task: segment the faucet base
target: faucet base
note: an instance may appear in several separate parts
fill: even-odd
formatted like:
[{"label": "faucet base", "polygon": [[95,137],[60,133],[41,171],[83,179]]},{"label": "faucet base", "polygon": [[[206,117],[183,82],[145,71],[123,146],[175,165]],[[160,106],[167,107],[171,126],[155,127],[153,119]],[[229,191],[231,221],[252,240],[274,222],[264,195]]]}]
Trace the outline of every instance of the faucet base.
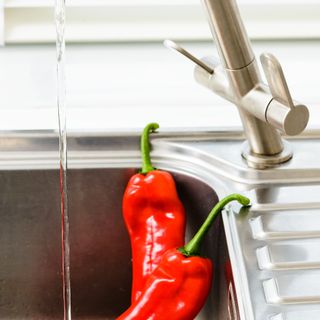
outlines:
[{"label": "faucet base", "polygon": [[284,141],[283,142],[283,146],[284,146],[283,150],[279,153],[272,155],[267,155],[257,154],[251,151],[250,147],[248,143],[249,142],[245,142],[243,146],[242,157],[246,160],[249,167],[257,169],[265,169],[275,167],[290,160],[292,158],[293,154],[292,150],[288,142]]}]

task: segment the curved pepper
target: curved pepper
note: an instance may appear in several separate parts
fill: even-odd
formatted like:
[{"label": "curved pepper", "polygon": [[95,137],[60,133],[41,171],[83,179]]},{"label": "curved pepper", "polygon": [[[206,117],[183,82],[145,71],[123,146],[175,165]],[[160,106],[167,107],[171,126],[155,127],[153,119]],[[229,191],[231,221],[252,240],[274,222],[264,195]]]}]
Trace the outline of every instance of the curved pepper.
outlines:
[{"label": "curved pepper", "polygon": [[185,228],[185,214],[183,206],[179,199],[173,177],[167,172],[154,169],[151,164],[150,158],[149,133],[155,131],[160,125],[152,123],[146,126],[141,137],[141,149],[143,164],[141,173],[134,175],[130,180],[125,191],[123,201],[123,215],[127,229],[129,233],[131,242],[132,254],[133,282],[132,280],[132,302],[136,301],[139,297],[149,276],[159,264],[162,256],[168,249],[182,246],[184,242]]},{"label": "curved pepper", "polygon": [[168,250],[164,255],[159,265],[149,277],[143,292],[139,299],[116,320],[193,320],[200,311],[204,304],[209,293],[212,281],[212,264],[211,260],[200,256],[200,248],[205,236],[216,217],[226,204],[235,199],[243,205],[249,205],[250,201],[248,198],[237,194],[233,194],[221,200],[212,210],[204,223],[196,234],[188,244],[181,248]]}]

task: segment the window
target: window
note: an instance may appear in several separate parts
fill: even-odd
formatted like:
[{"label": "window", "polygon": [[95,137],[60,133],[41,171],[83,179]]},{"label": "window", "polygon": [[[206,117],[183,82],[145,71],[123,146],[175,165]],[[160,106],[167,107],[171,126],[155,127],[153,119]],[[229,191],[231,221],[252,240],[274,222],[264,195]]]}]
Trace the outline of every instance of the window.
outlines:
[{"label": "window", "polygon": [[[201,5],[201,0],[67,0],[67,41],[72,42],[83,42],[156,41],[171,38],[179,40],[207,40],[212,38]],[[254,39],[291,38],[320,38],[320,2],[316,0],[238,0],[249,35]],[[7,43],[42,43],[55,41],[55,32],[53,22],[53,0],[0,0],[3,6],[2,15],[0,12],[0,41]]]}]

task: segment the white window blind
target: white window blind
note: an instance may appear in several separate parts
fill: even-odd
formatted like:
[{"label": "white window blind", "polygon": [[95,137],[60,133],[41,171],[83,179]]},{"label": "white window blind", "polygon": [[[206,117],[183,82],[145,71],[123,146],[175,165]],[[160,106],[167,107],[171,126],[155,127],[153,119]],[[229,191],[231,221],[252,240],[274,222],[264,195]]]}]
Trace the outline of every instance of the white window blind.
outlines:
[{"label": "white window blind", "polygon": [[[201,0],[67,0],[67,42],[98,42],[159,41],[169,37],[178,40],[209,40],[211,36],[201,4]],[[311,39],[320,38],[320,0],[239,0],[238,3],[250,37],[254,39]],[[0,43],[38,43],[53,42],[55,38],[55,31],[53,21],[53,10],[54,0],[0,0],[1,11],[0,16]]]}]

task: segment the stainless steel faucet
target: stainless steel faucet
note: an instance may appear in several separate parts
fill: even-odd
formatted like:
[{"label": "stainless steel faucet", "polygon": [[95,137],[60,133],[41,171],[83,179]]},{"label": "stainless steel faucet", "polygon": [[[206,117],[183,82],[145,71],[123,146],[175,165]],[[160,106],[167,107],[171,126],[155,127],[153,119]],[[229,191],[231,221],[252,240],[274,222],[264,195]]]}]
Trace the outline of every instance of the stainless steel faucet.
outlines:
[{"label": "stainless steel faucet", "polygon": [[302,132],[308,123],[309,115],[308,108],[292,99],[280,64],[272,54],[264,53],[260,58],[266,77],[268,85],[262,82],[257,63],[253,52],[235,0],[203,0],[212,33],[220,55],[221,63],[210,57],[199,60],[172,41],[167,40],[165,44],[183,54],[196,63],[194,75],[197,82],[233,103],[238,107],[247,140],[247,142],[242,154],[252,168],[266,168],[287,161],[292,157],[292,153],[287,143],[281,139],[279,130],[288,135],[296,135]]}]

